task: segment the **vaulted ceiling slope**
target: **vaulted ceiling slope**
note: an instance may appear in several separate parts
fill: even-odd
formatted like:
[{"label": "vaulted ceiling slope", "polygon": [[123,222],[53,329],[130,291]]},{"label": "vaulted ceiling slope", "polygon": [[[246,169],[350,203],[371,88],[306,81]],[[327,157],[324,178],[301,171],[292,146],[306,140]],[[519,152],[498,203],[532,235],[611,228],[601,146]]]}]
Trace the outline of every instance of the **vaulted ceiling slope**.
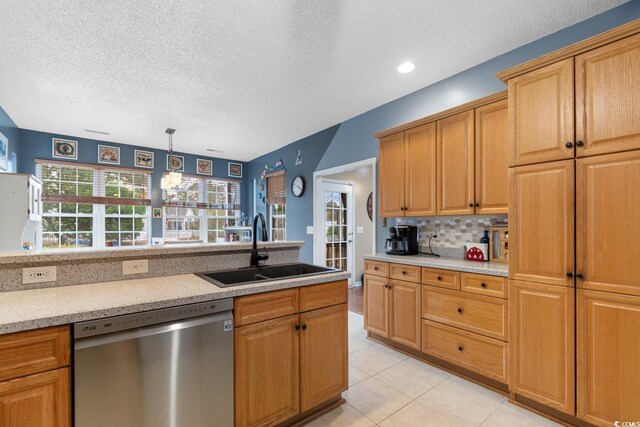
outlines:
[{"label": "vaulted ceiling slope", "polygon": [[[0,104],[21,128],[165,149],[165,127],[176,127],[175,142],[178,151],[247,161],[419,89],[503,53],[624,3],[620,0],[397,0],[267,0],[95,1],[4,0],[0,6],[2,18],[0,33]],[[407,59],[417,64],[414,73],[398,74],[395,67]],[[105,131],[110,135],[96,135],[85,130]]]}]

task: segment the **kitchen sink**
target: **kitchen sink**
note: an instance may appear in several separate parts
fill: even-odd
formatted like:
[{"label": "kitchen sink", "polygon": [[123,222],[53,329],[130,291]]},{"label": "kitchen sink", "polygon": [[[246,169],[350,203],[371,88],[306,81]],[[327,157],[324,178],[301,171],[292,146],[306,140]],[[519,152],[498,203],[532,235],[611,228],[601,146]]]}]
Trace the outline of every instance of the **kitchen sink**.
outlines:
[{"label": "kitchen sink", "polygon": [[227,287],[252,284],[265,281],[276,280],[287,278],[299,277],[331,273],[336,272],[341,270],[304,263],[294,263],[290,264],[271,265],[258,267],[250,267],[199,273],[195,274],[219,287]]}]

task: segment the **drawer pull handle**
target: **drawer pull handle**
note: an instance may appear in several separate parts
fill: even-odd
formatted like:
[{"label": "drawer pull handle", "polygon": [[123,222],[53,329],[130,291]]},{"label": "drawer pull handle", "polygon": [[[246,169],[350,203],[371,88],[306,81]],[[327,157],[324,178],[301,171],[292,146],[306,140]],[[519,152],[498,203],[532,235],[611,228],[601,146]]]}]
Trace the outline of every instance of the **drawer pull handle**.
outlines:
[{"label": "drawer pull handle", "polygon": [[463,312],[463,308],[462,307],[458,307],[457,311],[458,313],[462,313]]},{"label": "drawer pull handle", "polygon": [[437,280],[440,281],[442,280],[442,277],[441,276],[437,276]]},{"label": "drawer pull handle", "polygon": [[463,346],[459,345],[461,346],[458,346],[458,351],[462,352],[463,350]]},{"label": "drawer pull handle", "polygon": [[482,282],[484,283],[481,283],[480,285],[482,288],[486,288],[487,287],[486,283]]}]

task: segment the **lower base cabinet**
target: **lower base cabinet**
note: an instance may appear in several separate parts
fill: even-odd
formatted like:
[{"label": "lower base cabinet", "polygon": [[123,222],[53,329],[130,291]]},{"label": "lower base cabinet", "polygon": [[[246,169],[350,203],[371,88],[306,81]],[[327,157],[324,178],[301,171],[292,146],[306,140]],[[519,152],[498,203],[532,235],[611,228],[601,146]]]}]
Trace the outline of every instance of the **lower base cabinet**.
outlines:
[{"label": "lower base cabinet", "polygon": [[[295,314],[235,327],[235,425],[240,427],[269,426],[277,425],[329,401],[348,389],[348,318],[345,282],[300,288],[300,297],[296,296],[299,289],[269,293],[237,298],[234,310],[238,313],[253,313],[253,318],[268,318],[270,312],[277,316],[282,313],[289,302],[293,301]],[[283,298],[291,293],[293,298]],[[269,294],[280,297],[273,299]],[[264,315],[258,316],[258,310]]]},{"label": "lower base cabinet", "polygon": [[512,357],[511,369],[512,373],[511,389],[517,394],[571,415],[575,415],[575,374],[574,289],[569,287],[534,283],[510,280],[510,322]]},{"label": "lower base cabinet", "polygon": [[578,346],[578,417],[592,424],[604,426],[613,425],[615,421],[640,421],[640,297],[585,290],[578,290],[577,328]]}]

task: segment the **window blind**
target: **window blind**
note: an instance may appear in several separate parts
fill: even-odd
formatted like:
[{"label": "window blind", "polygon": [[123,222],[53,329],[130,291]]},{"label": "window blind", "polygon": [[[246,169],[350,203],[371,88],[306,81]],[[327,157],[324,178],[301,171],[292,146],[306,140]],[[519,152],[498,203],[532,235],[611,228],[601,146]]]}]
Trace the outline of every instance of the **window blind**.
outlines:
[{"label": "window blind", "polygon": [[170,207],[198,208],[198,203],[200,199],[200,178],[189,176],[183,174],[182,181],[177,187],[170,189],[163,189],[163,206]]},{"label": "window blind", "polygon": [[278,204],[282,204],[286,203],[286,173],[283,171],[277,172],[267,176],[267,202],[269,205]]},{"label": "window blind", "polygon": [[43,182],[42,202],[138,206],[151,206],[151,172],[124,168],[52,161],[37,159],[36,164],[36,174]]},{"label": "window blind", "polygon": [[240,181],[225,180],[212,178],[207,178],[183,174],[182,183],[175,188],[163,190],[163,206],[172,207],[207,209],[240,210]]}]

